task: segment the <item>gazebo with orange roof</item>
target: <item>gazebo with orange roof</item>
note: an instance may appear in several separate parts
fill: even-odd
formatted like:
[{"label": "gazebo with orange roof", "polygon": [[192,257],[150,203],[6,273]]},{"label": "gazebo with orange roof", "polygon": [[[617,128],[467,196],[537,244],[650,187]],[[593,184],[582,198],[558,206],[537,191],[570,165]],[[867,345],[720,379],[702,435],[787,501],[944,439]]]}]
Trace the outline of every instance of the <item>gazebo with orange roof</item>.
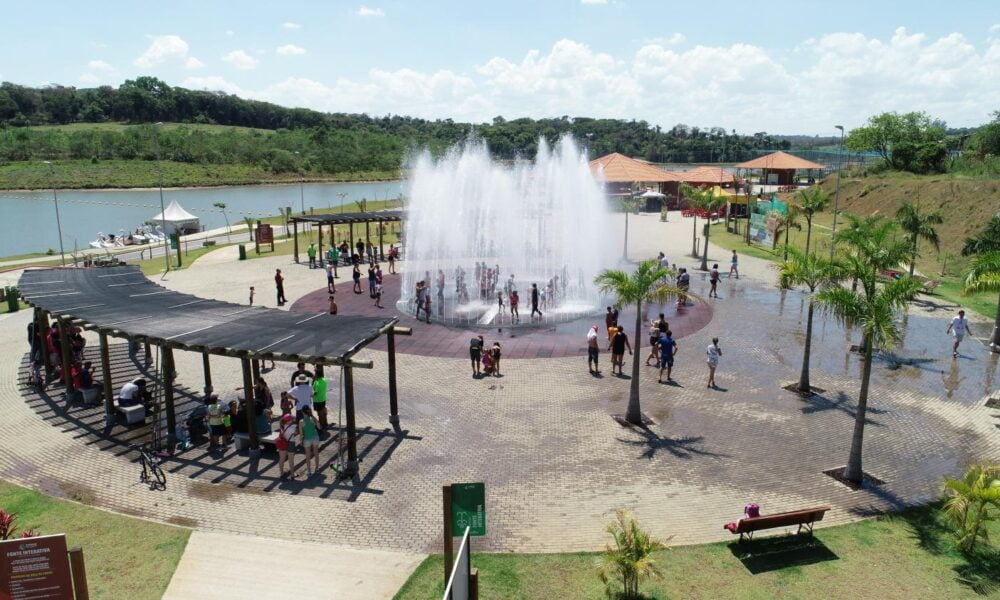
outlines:
[{"label": "gazebo with orange roof", "polygon": [[[607,185],[607,190],[610,196],[632,196],[638,188],[653,189],[676,199],[677,184],[680,180],[675,173],[670,173],[649,164],[615,152],[593,160],[589,163],[592,173],[603,180]],[[659,199],[651,198],[646,203],[659,202]],[[667,185],[674,182],[673,190],[668,190]],[[647,206],[646,210],[659,210],[659,207],[654,208]]]},{"label": "gazebo with orange roof", "polygon": [[[750,170],[761,170],[761,182],[766,184],[791,185],[795,184],[795,174],[797,170],[821,170],[826,166],[780,151],[735,165],[735,167]],[[773,173],[776,177],[776,181],[768,181],[768,176]]]}]

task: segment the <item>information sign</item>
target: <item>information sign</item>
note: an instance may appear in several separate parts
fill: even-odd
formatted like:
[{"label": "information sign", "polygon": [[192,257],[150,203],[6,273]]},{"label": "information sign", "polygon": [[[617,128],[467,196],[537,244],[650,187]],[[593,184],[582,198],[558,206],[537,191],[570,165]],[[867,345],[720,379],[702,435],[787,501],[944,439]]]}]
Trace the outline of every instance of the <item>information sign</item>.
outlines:
[{"label": "information sign", "polygon": [[52,535],[8,540],[0,542],[0,599],[35,600],[73,600],[72,580],[65,535]]},{"label": "information sign", "polygon": [[466,527],[470,528],[470,536],[486,536],[485,484],[481,483],[460,483],[451,485],[452,493],[452,531],[456,534],[464,533]]},{"label": "information sign", "polygon": [[256,241],[260,244],[273,244],[274,240],[273,231],[271,224],[260,224],[257,228],[257,236]]}]

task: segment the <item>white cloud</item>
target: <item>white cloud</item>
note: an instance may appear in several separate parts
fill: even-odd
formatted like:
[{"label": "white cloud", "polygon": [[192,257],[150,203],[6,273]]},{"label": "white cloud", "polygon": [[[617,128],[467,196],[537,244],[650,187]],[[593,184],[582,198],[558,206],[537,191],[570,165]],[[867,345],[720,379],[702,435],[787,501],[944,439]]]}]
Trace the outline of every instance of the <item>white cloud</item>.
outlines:
[{"label": "white cloud", "polygon": [[202,65],[196,58],[192,63],[189,56],[189,47],[186,41],[176,35],[157,35],[155,36],[148,36],[151,41],[145,52],[134,60],[133,64],[141,68],[147,69],[163,63],[185,63],[186,68],[196,68]]},{"label": "white cloud", "polygon": [[252,96],[253,93],[243,90],[240,86],[221,77],[215,76],[208,76],[206,77],[188,77],[181,82],[180,87],[196,90],[204,90],[216,92],[221,91],[230,94],[234,94],[242,96]]},{"label": "white cloud", "polygon": [[302,25],[298,23],[292,22],[284,22],[282,25],[283,28],[288,29],[298,29],[302,28]]},{"label": "white cloud", "polygon": [[608,4],[608,0],[580,0],[581,4],[590,5],[599,5]]},{"label": "white cloud", "polygon": [[276,48],[276,53],[284,56],[301,55],[306,54],[307,51],[303,48],[296,46],[292,44],[286,44]]},{"label": "white cloud", "polygon": [[646,39],[641,42],[645,45],[656,45],[665,46],[682,44],[687,40],[686,36],[678,32],[676,32],[669,36],[660,36]]},{"label": "white cloud", "polygon": [[257,66],[258,60],[254,58],[242,50],[235,50],[228,53],[222,57],[223,61],[231,64],[238,69],[243,70],[249,70],[253,69]]},{"label": "white cloud", "polygon": [[89,69],[106,73],[112,73],[116,71],[116,69],[106,62],[101,60],[90,60],[87,65],[88,69]]},{"label": "white cloud", "polygon": [[356,14],[361,17],[384,17],[385,13],[383,9],[379,8],[371,8],[365,5],[362,5],[356,10]]},{"label": "white cloud", "polygon": [[613,56],[572,40],[560,40],[547,49],[531,50],[519,57],[495,56],[466,73],[443,69],[433,71],[372,69],[364,76],[327,82],[294,77],[252,90],[241,90],[236,84],[217,77],[190,78],[181,85],[220,90],[287,105],[330,111],[385,113],[483,122],[496,115],[542,117],[561,115],[640,119],[669,128],[678,122],[705,127],[716,126],[747,132],[798,133],[830,133],[835,122],[854,128],[872,114],[883,111],[924,110],[956,126],[978,125],[988,119],[1000,94],[1000,38],[976,45],[957,33],[933,38],[900,28],[887,40],[853,33],[832,33],[801,42],[796,61],[783,61],[783,54],[750,44],[683,47],[661,43],[646,43],[630,55]]},{"label": "white cloud", "polygon": [[206,65],[201,61],[193,56],[189,56],[184,62],[185,68],[190,69],[196,69],[204,67]]},{"label": "white cloud", "polygon": [[1000,32],[1000,23],[996,24],[994,24],[989,28],[989,32],[992,33],[996,33]]},{"label": "white cloud", "polygon": [[228,36],[235,36],[235,31],[231,30],[232,29],[228,29],[223,33]]}]

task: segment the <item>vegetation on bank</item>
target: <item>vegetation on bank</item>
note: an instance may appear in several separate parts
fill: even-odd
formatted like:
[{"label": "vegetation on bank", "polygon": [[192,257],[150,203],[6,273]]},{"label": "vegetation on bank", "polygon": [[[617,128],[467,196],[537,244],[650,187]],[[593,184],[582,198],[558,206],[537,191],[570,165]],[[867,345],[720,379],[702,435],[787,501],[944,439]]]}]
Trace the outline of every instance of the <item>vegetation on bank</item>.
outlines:
[{"label": "vegetation on bank", "polygon": [[[724,543],[675,547],[652,554],[661,575],[639,587],[646,598],[846,598],[922,599],[995,597],[1000,589],[1000,556],[989,546],[965,554],[956,548],[951,525],[937,503],[847,525],[816,529],[814,544],[806,538],[786,536],[759,539],[750,544]],[[479,598],[508,600],[542,598],[605,598],[604,587],[597,575],[600,553],[532,554],[476,554],[474,539],[472,565],[479,570]],[[439,599],[443,592],[441,555],[433,555],[423,562],[395,596],[397,600]],[[1000,525],[993,521],[986,526],[992,537],[1000,534]]]},{"label": "vegetation on bank", "polygon": [[84,550],[90,597],[96,600],[136,600],[161,598],[183,553],[190,534],[189,530],[128,517],[84,506],[93,499],[91,493],[81,487],[60,486],[65,494],[78,502],[56,499],[35,491],[0,481],[0,508],[10,513],[16,513],[16,521],[20,531],[32,529],[39,535],[65,533],[69,547],[80,546]]}]

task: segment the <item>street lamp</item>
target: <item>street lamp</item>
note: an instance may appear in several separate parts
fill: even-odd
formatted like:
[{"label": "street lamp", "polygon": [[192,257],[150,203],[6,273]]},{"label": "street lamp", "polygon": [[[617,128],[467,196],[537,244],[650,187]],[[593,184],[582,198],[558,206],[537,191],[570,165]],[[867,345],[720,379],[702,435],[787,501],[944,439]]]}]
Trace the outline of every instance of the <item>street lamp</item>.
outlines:
[{"label": "street lamp", "polygon": [[163,241],[165,254],[166,272],[169,272],[170,266],[169,237],[167,233],[167,226],[163,194],[163,188],[160,149],[158,137],[160,127],[164,124],[161,122],[154,123],[154,144],[156,155],[156,160],[160,201],[161,207],[161,225],[164,237]]},{"label": "street lamp", "polygon": [[[300,198],[301,212],[304,216],[306,213],[304,206],[304,186],[303,177],[300,171]],[[294,154],[298,157],[300,157],[300,152],[295,150]]]},{"label": "street lamp", "polygon": [[844,126],[837,125],[834,127],[840,131],[840,142],[838,154],[837,181],[834,201],[833,212],[832,236],[830,250],[830,259],[832,262],[835,249],[837,220],[839,196],[841,173],[843,158]]},{"label": "street lamp", "polygon": [[59,238],[59,242],[61,261],[62,266],[65,266],[65,260],[63,242],[63,237],[61,231],[61,223],[54,174],[54,166],[51,161],[45,160],[44,164],[48,165],[50,173],[50,181],[52,185],[53,196],[57,223],[57,227]]}]

